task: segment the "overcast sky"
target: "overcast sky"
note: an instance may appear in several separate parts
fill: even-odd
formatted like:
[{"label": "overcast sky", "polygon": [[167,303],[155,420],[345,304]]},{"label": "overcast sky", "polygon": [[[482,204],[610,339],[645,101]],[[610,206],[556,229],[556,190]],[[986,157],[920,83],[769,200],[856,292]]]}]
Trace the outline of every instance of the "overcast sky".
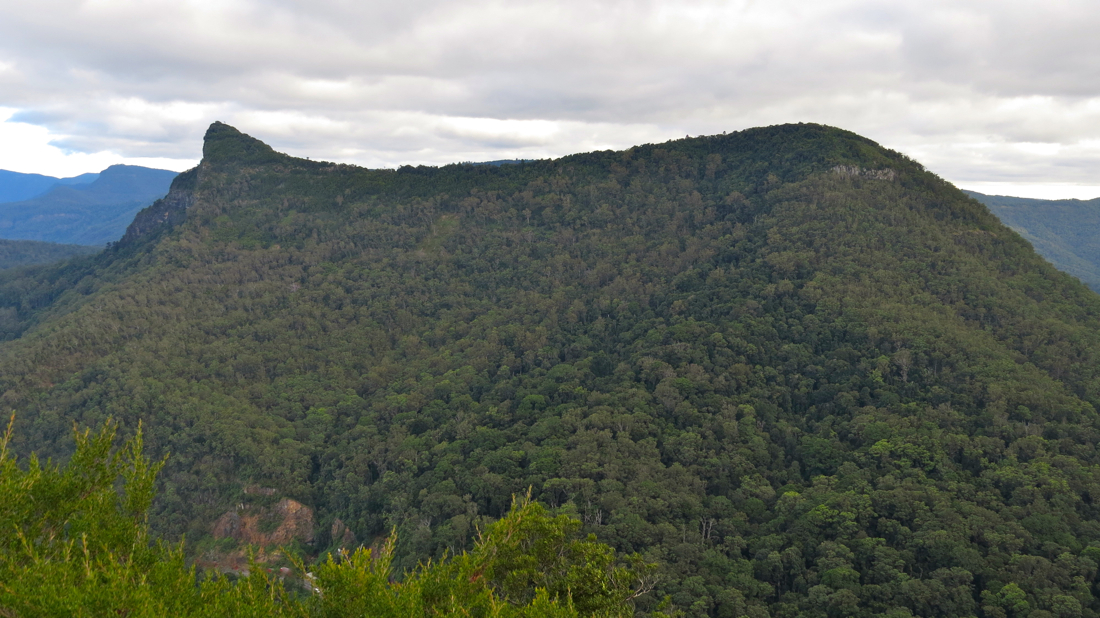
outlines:
[{"label": "overcast sky", "polygon": [[1095,0],[846,0],[616,1],[315,0],[0,0],[0,169],[68,176],[123,162],[181,170],[196,164],[208,123],[221,119],[289,154],[375,167],[517,158],[541,158],[787,122],[818,122],[846,128],[914,157],[948,180],[982,192],[1054,198],[1100,196],[1100,11]]}]

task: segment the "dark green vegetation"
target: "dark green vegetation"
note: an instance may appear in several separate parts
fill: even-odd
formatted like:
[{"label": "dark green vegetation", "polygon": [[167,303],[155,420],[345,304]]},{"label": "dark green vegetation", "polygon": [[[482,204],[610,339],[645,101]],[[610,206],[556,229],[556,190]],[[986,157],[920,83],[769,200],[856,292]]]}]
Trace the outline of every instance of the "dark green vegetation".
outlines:
[{"label": "dark green vegetation", "polygon": [[38,240],[58,243],[101,246],[119,239],[137,212],[165,194],[177,172],[124,165],[114,165],[101,172],[92,183],[77,186],[59,185],[38,196],[21,201],[0,204],[0,237],[10,239]]},{"label": "dark green vegetation", "polygon": [[[395,536],[375,550],[363,549],[329,558],[307,574],[301,562],[293,576],[271,575],[259,568],[235,583],[220,575],[198,579],[194,568],[186,567],[182,548],[150,541],[146,517],[154,492],[155,478],[164,462],[154,464],[144,458],[141,431],[118,451],[111,452],[115,429],[110,423],[97,434],[79,433],[75,455],[64,469],[31,458],[22,468],[8,452],[11,429],[0,439],[0,616],[106,616],[175,617],[278,616],[339,618],[453,616],[556,618],[598,617],[617,618],[632,615],[632,599],[645,593],[650,567],[635,560],[633,566],[620,565],[611,547],[575,537],[580,523],[565,516],[552,517],[530,500],[516,501],[506,516],[486,528],[471,552],[417,568],[395,583],[391,567]],[[122,492],[115,491],[117,480],[122,480]]]},{"label": "dark green vegetation", "polygon": [[56,262],[70,257],[88,255],[99,252],[101,248],[79,245],[67,245],[35,241],[5,240],[0,240],[0,269],[4,269],[19,266]]},{"label": "dark green vegetation", "polygon": [[0,170],[0,203],[25,200],[39,195],[58,185],[85,185],[95,180],[98,175],[97,173],[90,173],[68,178],[59,178],[37,174],[31,174]]},{"label": "dark green vegetation", "polygon": [[993,196],[967,191],[966,193],[984,204],[1004,223],[1016,231],[1031,243],[1037,252],[1061,270],[1075,276],[1095,291],[1100,291],[1100,198],[1089,200],[1046,200],[1000,196]]},{"label": "dark green vegetation", "polygon": [[911,161],[849,132],[816,125],[789,125],[514,165],[370,170],[289,158],[218,123],[208,133],[201,166],[178,177],[169,196],[138,216],[124,241],[97,257],[0,278],[0,304],[10,316],[0,354],[0,390],[5,407],[21,411],[18,450],[61,453],[73,421],[95,427],[111,415],[130,433],[141,419],[153,454],[171,453],[149,521],[157,533],[198,542],[250,484],[271,487],[318,510],[317,551],[330,546],[329,523],[338,516],[368,545],[398,528],[397,569],[471,545],[477,526],[507,514],[513,495],[527,491],[555,512],[575,514],[603,542],[661,565],[655,593],[638,602],[646,613],[665,595],[689,616],[1096,616],[1100,523],[1100,421],[1100,298],[1044,260],[981,205]]}]

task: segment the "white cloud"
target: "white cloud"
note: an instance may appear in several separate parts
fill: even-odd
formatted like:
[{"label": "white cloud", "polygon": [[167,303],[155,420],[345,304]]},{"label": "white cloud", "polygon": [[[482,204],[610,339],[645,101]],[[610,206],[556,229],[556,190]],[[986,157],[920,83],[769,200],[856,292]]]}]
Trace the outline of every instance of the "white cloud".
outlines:
[{"label": "white cloud", "polygon": [[181,171],[194,165],[198,161],[152,157],[128,157],[108,151],[84,152],[68,151],[53,145],[54,138],[45,127],[24,123],[9,121],[15,110],[0,108],[0,145],[0,169],[28,173],[40,173],[60,177],[69,177],[92,171],[100,171],[113,164],[124,163],[162,169]]},{"label": "white cloud", "polygon": [[541,157],[784,122],[817,121],[847,128],[914,156],[950,181],[1097,187],[1095,141],[1100,139],[1100,49],[1093,41],[1100,14],[1088,0],[1004,1],[788,0],[564,0],[515,3],[501,0],[412,0],[401,3],[358,3],[339,0],[44,0],[0,6],[0,105],[17,110],[13,120],[46,128],[38,138],[75,152],[190,160],[198,155],[202,131],[211,120],[224,120],[293,154],[376,166],[519,157]]}]

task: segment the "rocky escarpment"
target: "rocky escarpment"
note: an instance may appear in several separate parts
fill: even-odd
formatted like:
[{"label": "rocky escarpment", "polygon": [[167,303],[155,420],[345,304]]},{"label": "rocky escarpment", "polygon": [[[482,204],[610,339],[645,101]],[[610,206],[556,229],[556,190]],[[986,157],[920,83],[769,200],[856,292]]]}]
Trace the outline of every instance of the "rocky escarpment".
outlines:
[{"label": "rocky escarpment", "polygon": [[250,507],[242,505],[237,508],[222,515],[213,524],[212,533],[215,538],[232,538],[241,543],[264,547],[286,545],[296,539],[306,544],[312,544],[314,539],[314,521],[312,509],[292,499],[284,498],[271,507]]},{"label": "rocky escarpment", "polygon": [[226,124],[215,121],[204,136],[203,159],[200,165],[178,175],[172,183],[168,194],[137,214],[119,243],[125,244],[164,228],[170,228],[182,222],[186,217],[186,212],[195,204],[195,193],[200,181],[212,170],[236,169],[242,166],[257,166],[282,163],[293,160],[286,155],[276,152],[267,144],[243,134]]},{"label": "rocky escarpment", "polygon": [[332,543],[342,548],[352,548],[356,546],[357,539],[354,533],[346,525],[341,519],[335,518],[331,526],[330,534]]},{"label": "rocky escarpment", "polygon": [[186,216],[186,210],[194,204],[194,191],[199,175],[199,166],[179,174],[173,181],[168,194],[148,207],[138,212],[119,243],[124,244],[135,240],[165,226],[170,227],[182,222]]},{"label": "rocky escarpment", "polygon": [[838,175],[847,177],[866,178],[880,180],[893,181],[897,176],[897,171],[888,168],[882,169],[867,169],[853,165],[836,165],[831,171]]}]

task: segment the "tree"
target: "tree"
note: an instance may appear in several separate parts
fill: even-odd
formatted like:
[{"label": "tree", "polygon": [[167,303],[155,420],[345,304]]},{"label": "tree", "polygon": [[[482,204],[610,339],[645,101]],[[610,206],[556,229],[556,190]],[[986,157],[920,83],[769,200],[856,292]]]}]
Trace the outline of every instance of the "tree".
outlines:
[{"label": "tree", "polygon": [[[0,443],[0,616],[283,616],[336,618],[358,616],[455,616],[571,618],[585,616],[615,618],[633,615],[631,601],[651,587],[652,566],[632,557],[627,565],[620,562],[611,548],[590,538],[575,538],[581,523],[564,515],[553,517],[528,497],[514,502],[509,515],[487,527],[472,551],[434,564],[429,562],[397,579],[391,569],[396,533],[378,550],[362,548],[317,565],[315,575],[298,561],[299,578],[278,578],[253,564],[248,576],[234,583],[217,573],[202,578],[185,563],[182,547],[149,540],[147,512],[152,501],[155,477],[165,461],[153,463],[144,457],[142,430],[116,450],[112,448],[118,426],[108,421],[98,433],[76,432],[76,451],[65,467],[31,457],[24,470],[9,452],[15,415]],[[315,594],[303,596],[290,583],[300,583]]]}]

